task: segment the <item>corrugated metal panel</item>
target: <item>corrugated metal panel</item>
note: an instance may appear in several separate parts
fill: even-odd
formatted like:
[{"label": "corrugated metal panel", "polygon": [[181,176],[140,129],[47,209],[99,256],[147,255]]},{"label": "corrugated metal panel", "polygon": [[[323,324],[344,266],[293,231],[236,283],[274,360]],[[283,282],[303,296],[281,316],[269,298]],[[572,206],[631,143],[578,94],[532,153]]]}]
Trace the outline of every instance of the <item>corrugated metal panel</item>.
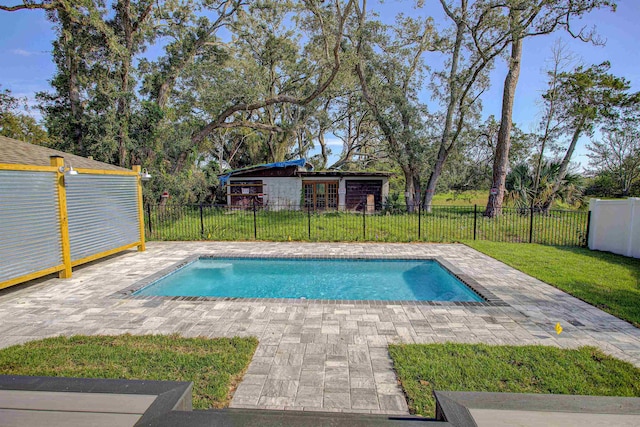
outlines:
[{"label": "corrugated metal panel", "polygon": [[83,258],[139,241],[140,235],[137,200],[137,178],[132,176],[79,174],[66,177],[67,203],[68,212],[71,258],[73,262]]},{"label": "corrugated metal panel", "polygon": [[63,264],[62,260],[56,174],[52,172],[37,172],[0,170],[0,282],[2,282]]}]

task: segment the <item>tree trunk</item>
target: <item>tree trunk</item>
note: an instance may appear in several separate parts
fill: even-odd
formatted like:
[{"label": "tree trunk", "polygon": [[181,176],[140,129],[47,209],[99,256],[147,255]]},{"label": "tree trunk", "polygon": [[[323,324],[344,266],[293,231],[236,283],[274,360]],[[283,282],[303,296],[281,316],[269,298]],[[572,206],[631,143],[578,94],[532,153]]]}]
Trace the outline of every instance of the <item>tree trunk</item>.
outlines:
[{"label": "tree trunk", "polygon": [[[80,97],[80,92],[78,86],[78,66],[76,58],[71,58],[68,60],[69,64],[69,93],[70,107],[73,119],[72,124],[72,130],[74,145],[77,152],[80,156],[87,157],[87,152],[84,143],[82,124],[83,109]],[[75,55],[73,52],[71,55]]]},{"label": "tree trunk", "polygon": [[324,129],[320,127],[320,131],[318,133],[318,140],[321,148],[321,152],[322,162],[320,169],[322,169],[326,168],[328,160],[328,155],[324,134]]},{"label": "tree trunk", "polygon": [[75,42],[69,36],[72,32],[71,20],[66,11],[61,8],[58,11],[63,28],[62,35],[64,41],[67,71],[68,69],[68,82],[69,100],[72,119],[71,126],[72,139],[77,154],[84,157],[88,156],[84,142],[82,124],[83,109],[80,97],[80,93],[78,77],[78,60],[75,50],[75,46],[70,45]]},{"label": "tree trunk", "polygon": [[435,194],[436,185],[439,178],[442,172],[443,168],[448,156],[448,151],[441,145],[436,162],[429,178],[425,192],[423,205],[425,210],[430,214],[432,210],[432,201]]},{"label": "tree trunk", "polygon": [[118,125],[119,125],[117,140],[118,146],[118,165],[121,167],[126,167],[128,135],[128,127],[130,115],[128,98],[129,84],[130,56],[123,61],[121,73],[121,92],[117,102]]},{"label": "tree trunk", "polygon": [[[124,47],[126,51],[123,53],[120,74],[120,91],[117,103],[118,122],[119,126],[117,138],[118,148],[118,163],[120,167],[126,167],[128,152],[127,148],[129,136],[128,134],[129,128],[130,113],[129,96],[129,83],[130,71],[134,49],[134,36],[137,29],[137,24],[133,22],[131,0],[122,0],[117,7],[120,11],[121,16],[120,18],[124,40]],[[141,15],[140,19],[144,19]]]},{"label": "tree trunk", "polygon": [[157,94],[157,103],[162,110],[165,107],[171,90],[177,78],[173,75],[169,77],[161,84]]},{"label": "tree trunk", "polygon": [[583,129],[586,122],[586,116],[582,116],[574,132],[569,146],[562,161],[557,175],[554,181],[553,189],[548,201],[545,205],[545,213],[548,213],[553,201],[555,200],[555,196],[559,190],[564,179],[566,177],[572,156]]},{"label": "tree trunk", "polygon": [[563,49],[562,45],[555,45],[552,50],[554,59],[554,67],[552,72],[551,88],[546,94],[550,94],[547,99],[549,103],[545,113],[546,115],[544,131],[541,143],[538,161],[537,162],[533,186],[533,193],[531,200],[530,207],[533,212],[539,193],[540,178],[546,145],[551,136],[552,123],[556,115],[556,103],[558,96],[558,80],[562,61],[567,57],[563,53]]},{"label": "tree trunk", "polygon": [[570,162],[574,151],[580,136],[581,136],[583,128],[586,122],[586,117],[583,116],[580,120],[577,127],[574,131],[571,142],[564,157],[559,170],[558,174],[558,178],[554,187],[554,193],[559,187],[559,182],[564,179],[567,173]]},{"label": "tree trunk", "polygon": [[420,201],[420,193],[419,174],[415,172],[412,168],[403,166],[402,168],[405,179],[405,202],[408,214],[414,212]]},{"label": "tree trunk", "polygon": [[445,117],[445,122],[441,137],[437,160],[430,175],[424,197],[424,201],[423,205],[425,210],[430,213],[437,182],[441,174],[449,153],[456,141],[457,137],[452,136],[452,130],[455,112],[461,96],[458,80],[458,69],[467,23],[467,1],[461,2],[461,17],[456,19],[451,15],[456,25],[456,37],[453,50],[448,80],[449,90],[449,100]]},{"label": "tree trunk", "polygon": [[[504,198],[506,177],[508,168],[513,109],[515,94],[520,72],[522,51],[522,39],[519,34],[514,34],[511,48],[511,55],[509,69],[504,83],[501,122],[498,137],[493,167],[492,188],[490,192],[486,209],[484,215],[488,217],[493,217],[500,215]],[[519,13],[512,10],[510,21],[517,22]]]}]

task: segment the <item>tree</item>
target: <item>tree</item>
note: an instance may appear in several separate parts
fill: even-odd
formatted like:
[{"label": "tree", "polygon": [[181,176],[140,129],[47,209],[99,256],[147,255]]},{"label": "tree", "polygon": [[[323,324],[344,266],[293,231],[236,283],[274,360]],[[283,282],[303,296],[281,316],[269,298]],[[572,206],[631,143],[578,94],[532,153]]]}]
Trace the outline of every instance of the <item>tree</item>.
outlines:
[{"label": "tree", "polygon": [[514,101],[520,70],[523,47],[523,40],[528,37],[549,34],[561,27],[574,37],[584,41],[591,41],[595,43],[603,43],[595,37],[593,30],[588,31],[583,28],[577,33],[572,30],[572,19],[579,17],[597,8],[608,7],[615,11],[616,2],[611,0],[499,0],[490,2],[487,7],[504,10],[508,18],[508,30],[510,34],[511,51],[508,64],[508,71],[504,81],[501,120],[497,149],[493,165],[492,185],[485,213],[489,218],[499,215],[502,205],[505,192],[505,181],[507,173]]},{"label": "tree", "polygon": [[[341,69],[341,43],[343,30],[351,5],[340,1],[320,3],[313,1],[293,1],[289,2],[261,1],[246,5],[242,2],[228,3],[239,7],[213,10],[224,18],[211,23],[204,22],[194,13],[186,29],[171,22],[186,15],[181,12],[167,22],[172,24],[166,31],[174,40],[166,46],[166,54],[156,62],[141,65],[150,71],[144,85],[144,92],[161,110],[164,118],[160,123],[161,152],[165,162],[160,166],[173,176],[188,174],[199,156],[210,154],[226,167],[244,166],[249,162],[258,163],[306,156],[313,142],[314,132],[313,124],[317,113],[331,96],[333,84]],[[209,29],[225,27],[230,33],[230,40],[223,42]],[[162,89],[167,81],[171,82],[168,92]],[[167,94],[163,102],[161,93]]]},{"label": "tree", "polygon": [[[485,190],[490,183],[491,173],[491,160],[495,154],[499,125],[494,116],[490,116],[482,123],[471,123],[467,130],[460,136],[459,147],[450,157],[444,170],[442,178],[445,182],[439,187],[447,191],[453,190],[458,191],[471,189],[480,190]],[[515,123],[512,129],[512,147],[510,153],[510,168],[530,160],[532,149],[535,143],[535,135],[522,131]]]},{"label": "tree", "polygon": [[598,174],[607,174],[614,177],[622,193],[623,198],[629,196],[632,185],[640,179],[640,132],[636,126],[628,124],[622,128],[605,131],[600,141],[594,141],[586,147],[590,152],[586,154],[589,158],[589,166]]},{"label": "tree", "polygon": [[337,97],[333,102],[338,106],[333,110],[331,127],[332,133],[342,141],[343,147],[339,159],[327,168],[329,169],[348,169],[354,166],[365,169],[381,161],[390,161],[389,156],[378,126],[370,108],[356,91],[356,83],[349,93],[341,97]]},{"label": "tree", "polygon": [[[407,17],[397,28],[396,39],[388,37],[385,27],[378,22],[367,22],[366,0],[357,9],[358,24],[354,49],[357,57],[355,68],[360,84],[363,98],[368,105],[387,142],[387,150],[402,170],[405,181],[405,201],[408,211],[412,212],[420,201],[420,179],[424,150],[425,137],[422,117],[426,112],[425,107],[417,101],[417,86],[424,70],[422,54],[433,46],[434,31],[431,20],[417,21]],[[374,47],[374,43],[378,44],[379,48]]]},{"label": "tree", "polygon": [[[366,21],[366,0],[359,9],[360,24],[356,48],[359,58],[356,67],[363,93],[388,143],[388,150],[402,168],[405,179],[405,197],[409,212],[421,201],[421,178],[427,162],[427,153],[432,155],[431,168],[424,196],[424,206],[429,211],[439,177],[450,154],[456,150],[460,135],[464,133],[470,119],[479,112],[479,95],[488,87],[487,72],[496,56],[507,46],[507,37],[496,30],[499,16],[487,9],[481,10],[466,0],[461,0],[456,8],[448,1],[441,0],[440,4],[453,27],[437,34],[431,19],[417,20],[400,16],[391,36],[384,33],[387,29],[379,24]],[[424,56],[429,52],[444,53],[447,57],[445,69],[431,72],[432,89],[444,110],[429,115],[417,96],[427,71]],[[443,123],[437,130],[430,125],[430,121]]]},{"label": "tree", "polygon": [[341,48],[345,25],[353,7],[353,0],[349,0],[344,6],[340,0],[335,0],[325,5],[320,5],[311,0],[305,0],[299,12],[308,14],[315,25],[307,25],[303,28],[317,29],[320,34],[312,34],[311,41],[315,43],[321,43],[324,47],[322,57],[313,63],[308,63],[303,59],[306,73],[295,76],[282,84],[283,90],[279,92],[253,98],[246,97],[247,93],[239,93],[232,97],[225,99],[226,102],[210,115],[214,118],[198,131],[194,133],[191,139],[195,146],[217,129],[240,127],[261,128],[269,130],[281,130],[267,124],[257,124],[249,120],[243,119],[243,114],[251,114],[257,111],[276,105],[288,104],[303,107],[311,103],[327,90],[341,69]]},{"label": "tree", "polygon": [[[84,47],[90,44],[89,40],[95,37],[95,23],[100,20],[103,12],[100,5],[91,0],[82,0],[74,1],[62,0],[44,1],[40,3],[24,0],[22,4],[13,6],[0,5],[0,10],[11,12],[36,9],[46,10],[48,18],[56,25],[58,39],[54,44],[54,61],[57,65],[59,71],[51,83],[57,90],[59,96],[39,96],[38,100],[50,102],[52,108],[42,107],[47,127],[56,140],[60,144],[59,148],[66,149],[70,146],[74,148],[74,152],[83,156],[87,156],[87,145],[85,139],[86,128],[83,117],[85,107],[81,99],[83,91],[83,74],[90,68],[89,61],[91,56]],[[66,117],[57,116],[52,130],[47,116],[49,111],[63,113]]]},{"label": "tree", "polygon": [[39,145],[46,145],[50,142],[47,132],[38,124],[34,118],[27,114],[20,112],[21,104],[26,111],[26,99],[22,99],[14,97],[9,89],[0,90],[0,135],[11,138]]},{"label": "tree", "polygon": [[127,151],[130,145],[128,133],[131,111],[131,103],[136,99],[135,86],[131,71],[134,57],[142,51],[147,39],[152,35],[145,23],[155,3],[147,0],[136,2],[121,0],[111,3],[115,11],[112,15],[101,0],[56,0],[37,3],[24,0],[22,5],[10,7],[0,5],[0,9],[12,12],[28,9],[44,9],[55,28],[58,37],[53,44],[53,59],[57,66],[57,72],[52,81],[53,93],[39,93],[37,97],[49,132],[55,137],[57,148],[74,152],[83,156],[90,154],[100,160],[117,163],[121,166],[128,166]]},{"label": "tree", "polygon": [[[179,176],[203,147],[191,144],[191,137],[198,128],[204,125],[201,107],[189,105],[204,88],[188,87],[194,67],[199,66],[201,81],[213,80],[217,75],[209,70],[217,70],[228,58],[228,53],[217,33],[231,24],[246,2],[221,0],[207,1],[202,0],[193,2],[171,2],[156,9],[157,36],[168,41],[163,47],[164,54],[151,63],[145,59],[140,60],[139,70],[143,75],[143,83],[141,92],[154,107],[147,110],[154,116],[158,113],[163,117],[157,123],[158,128],[155,133],[160,140],[152,141],[163,155],[154,161],[162,163],[162,169],[174,176]],[[176,93],[176,85],[184,91]],[[203,63],[207,64],[210,68],[204,70]],[[214,80],[212,86],[218,81]]]},{"label": "tree", "polygon": [[[537,137],[540,148],[537,156],[536,169],[533,187],[537,193],[540,181],[542,168],[544,162],[546,146],[561,136],[563,129],[565,117],[560,112],[560,105],[562,101],[560,87],[560,77],[565,68],[575,60],[573,56],[567,51],[566,46],[557,40],[552,49],[551,69],[547,71],[548,82],[547,80],[548,89],[543,96],[543,112],[541,121],[539,127],[541,134]],[[533,209],[538,195],[536,192],[531,199],[531,208]]]},{"label": "tree", "polygon": [[460,135],[465,132],[467,121],[480,108],[479,97],[489,85],[487,74],[496,56],[500,55],[509,43],[508,33],[503,30],[503,18],[491,7],[482,2],[477,2],[472,5],[466,0],[461,0],[457,9],[444,0],[439,1],[447,17],[452,21],[455,35],[443,43],[443,52],[451,57],[447,61],[449,66],[448,70],[434,74],[434,88],[443,87],[441,91],[436,90],[435,94],[445,106],[444,121],[439,138],[437,154],[427,184],[424,200],[425,210],[430,211],[438,180],[448,157],[456,149]]},{"label": "tree", "polygon": [[133,58],[144,50],[147,41],[156,36],[148,22],[153,8],[156,3],[154,0],[141,0],[137,2],[129,0],[119,0],[114,4],[115,16],[108,24],[113,28],[113,35],[119,48],[116,53],[113,62],[116,68],[116,89],[116,113],[118,117],[117,126],[118,164],[122,167],[130,166],[128,159],[128,152],[130,144],[129,130],[131,117],[131,102],[136,98],[135,83],[132,78]]},{"label": "tree", "polygon": [[[322,95],[329,90],[341,67],[341,44],[344,25],[352,7],[352,1],[345,3],[336,1],[320,4],[314,1],[283,2],[269,1],[254,2],[247,6],[244,2],[213,2],[218,17],[212,22],[205,21],[193,13],[188,20],[194,23],[185,28],[180,21],[176,24],[171,23],[185,16],[186,12],[177,13],[166,30],[174,40],[166,46],[166,54],[155,63],[143,65],[151,70],[143,89],[161,108],[173,124],[170,129],[180,130],[180,138],[172,138],[172,144],[180,149],[172,156],[173,174],[180,174],[196,155],[210,148],[213,140],[220,142],[217,133],[248,142],[244,132],[229,132],[233,129],[250,129],[252,134],[266,145],[253,153],[265,154],[261,161],[275,161],[306,154],[310,148],[312,134],[305,128],[323,101]],[[232,41],[225,43],[216,37],[216,31],[224,27],[232,33]],[[183,137],[185,132],[191,132],[187,141]],[[296,22],[295,26],[284,25],[289,21]]]},{"label": "tree", "polygon": [[560,115],[564,123],[564,133],[570,136],[569,143],[561,163],[554,190],[558,190],[568,170],[570,162],[579,138],[584,134],[591,136],[598,125],[607,122],[615,122],[624,115],[626,111],[635,109],[640,103],[640,93],[629,93],[630,84],[627,80],[608,73],[611,64],[605,63],[587,68],[581,66],[571,73],[563,73],[559,74],[558,96],[559,100],[558,105]]},{"label": "tree", "polygon": [[[226,52],[222,48],[217,32],[231,24],[237,15],[248,2],[241,0],[215,0],[204,2],[188,2],[170,7],[165,7],[158,10],[158,18],[161,23],[157,35],[170,40],[164,48],[165,54],[152,64],[143,60],[142,69],[147,72],[144,83],[144,90],[158,105],[162,110],[165,106],[177,81],[183,73],[199,56],[214,57],[220,59],[226,58]],[[198,12],[204,11],[215,16],[211,18]]]}]

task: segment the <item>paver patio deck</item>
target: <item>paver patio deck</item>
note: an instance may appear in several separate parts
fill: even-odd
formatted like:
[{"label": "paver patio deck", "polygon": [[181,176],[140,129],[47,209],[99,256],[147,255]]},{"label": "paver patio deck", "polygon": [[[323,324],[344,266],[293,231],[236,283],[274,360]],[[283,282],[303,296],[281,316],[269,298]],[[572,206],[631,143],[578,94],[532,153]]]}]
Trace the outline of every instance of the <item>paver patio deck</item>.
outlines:
[{"label": "paver patio deck", "polygon": [[[640,366],[640,330],[613,316],[463,245],[447,244],[367,244],[236,242],[150,242],[145,253],[131,251],[75,269],[72,280],[49,278],[0,292],[0,348],[49,336],[81,334],[159,334],[178,333],[184,336],[256,336],[260,343],[243,381],[234,394],[231,407],[402,414],[407,413],[407,406],[395,376],[387,350],[388,343],[417,343],[454,342],[523,345],[540,344],[564,347],[595,346],[612,355]],[[372,255],[383,257],[442,257],[510,305],[503,307],[476,307],[391,304],[298,303],[230,301],[178,301],[161,298],[145,299],[116,298],[114,293],[191,255],[198,253],[228,255],[313,255],[317,256]],[[557,336],[553,328],[559,321],[565,331]]]}]

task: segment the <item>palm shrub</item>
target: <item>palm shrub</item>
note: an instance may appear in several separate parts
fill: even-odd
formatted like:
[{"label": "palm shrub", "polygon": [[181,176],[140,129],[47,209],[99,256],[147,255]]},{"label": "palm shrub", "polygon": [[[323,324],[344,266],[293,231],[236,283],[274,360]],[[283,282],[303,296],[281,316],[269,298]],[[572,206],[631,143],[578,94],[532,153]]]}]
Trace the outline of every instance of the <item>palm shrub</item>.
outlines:
[{"label": "palm shrub", "polygon": [[507,199],[510,204],[525,213],[531,206],[537,212],[548,213],[555,201],[561,201],[566,204],[577,207],[581,206],[583,202],[583,181],[580,175],[568,172],[555,192],[554,188],[560,169],[560,162],[550,161],[542,164],[537,192],[535,188],[535,170],[526,163],[519,163],[510,171],[506,178]]}]

